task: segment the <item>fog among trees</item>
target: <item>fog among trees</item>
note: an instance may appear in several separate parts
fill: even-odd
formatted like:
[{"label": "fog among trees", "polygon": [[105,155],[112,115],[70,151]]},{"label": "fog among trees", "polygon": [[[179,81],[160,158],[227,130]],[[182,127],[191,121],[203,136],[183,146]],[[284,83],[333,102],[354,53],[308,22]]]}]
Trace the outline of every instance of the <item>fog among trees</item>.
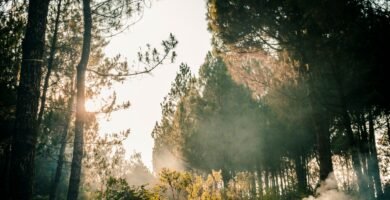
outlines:
[{"label": "fog among trees", "polygon": [[[158,46],[146,44],[134,55],[137,59],[130,61],[121,55],[109,57],[103,53],[111,39],[143,19],[144,11],[155,4],[154,0],[27,0],[2,0],[0,7],[0,199],[11,200],[75,199],[140,200],[224,199],[295,200],[390,200],[390,104],[388,71],[389,65],[387,47],[390,47],[390,18],[389,1],[377,0],[204,0],[207,15],[198,20],[206,20],[212,37],[212,50],[207,53],[198,71],[192,71],[189,64],[176,62],[180,40],[172,33]],[[102,134],[98,129],[102,115],[108,119],[112,113],[131,108],[131,102],[118,101],[115,85],[162,68],[168,63],[173,63],[179,67],[170,89],[161,102],[161,116],[150,133],[154,141],[152,170],[142,162],[142,154],[138,152],[127,153],[125,142],[132,129]],[[99,105],[96,111],[85,110],[86,100],[98,98]],[[108,95],[102,96],[103,91],[114,91]]]}]

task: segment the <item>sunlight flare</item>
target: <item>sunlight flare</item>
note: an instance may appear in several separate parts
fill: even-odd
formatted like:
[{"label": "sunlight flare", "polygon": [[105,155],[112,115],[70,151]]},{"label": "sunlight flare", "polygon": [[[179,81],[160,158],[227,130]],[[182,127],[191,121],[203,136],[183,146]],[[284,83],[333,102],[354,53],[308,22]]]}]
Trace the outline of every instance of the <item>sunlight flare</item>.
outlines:
[{"label": "sunlight flare", "polygon": [[101,104],[94,99],[87,99],[85,102],[85,108],[87,112],[98,112],[101,107]]}]

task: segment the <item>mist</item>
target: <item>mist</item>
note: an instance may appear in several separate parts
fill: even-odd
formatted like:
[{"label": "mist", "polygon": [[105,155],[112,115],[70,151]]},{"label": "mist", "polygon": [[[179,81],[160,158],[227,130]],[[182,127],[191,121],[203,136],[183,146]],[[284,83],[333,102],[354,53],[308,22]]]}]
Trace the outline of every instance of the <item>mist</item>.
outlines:
[{"label": "mist", "polygon": [[[307,96],[308,85],[304,83],[300,84],[296,79],[297,74],[292,73],[283,77],[283,70],[290,70],[288,62],[277,68],[262,66],[270,63],[270,58],[250,53],[246,58],[236,59],[237,55],[228,59],[209,53],[196,78],[188,75],[190,70],[183,68],[178,73],[170,91],[162,105],[164,115],[153,131],[155,143],[153,155],[155,169],[168,168],[205,177],[209,176],[213,170],[219,171],[223,184],[218,191],[235,199],[245,199],[254,197],[277,198],[289,197],[293,199],[318,200],[348,200],[364,198],[383,192],[378,183],[373,181],[375,176],[382,173],[375,174],[371,171],[367,171],[362,174],[356,174],[354,166],[356,164],[346,147],[347,140],[336,116],[326,124],[332,137],[328,139],[331,146],[327,148],[331,168],[325,168],[323,160],[319,160],[319,143],[324,143],[328,141],[319,141],[316,134],[318,128],[313,122],[313,109]],[[252,87],[258,80],[251,79],[259,73],[267,74],[268,84],[261,87]],[[374,163],[363,153],[361,160],[372,169]],[[366,190],[358,189],[364,186],[359,180],[364,179],[372,181]],[[255,74],[245,68],[256,67]],[[322,179],[324,168],[330,172]],[[241,72],[233,78],[232,73]],[[378,164],[383,165],[383,159]],[[222,187],[228,191],[222,192]],[[279,61],[272,64],[277,66]],[[246,79],[238,82],[237,79]]]},{"label": "mist", "polygon": [[311,196],[301,199],[304,200],[351,200],[355,199],[348,195],[343,192],[338,190],[338,186],[337,181],[335,176],[333,173],[329,174],[325,181],[321,182],[319,187],[316,189],[315,196]]}]

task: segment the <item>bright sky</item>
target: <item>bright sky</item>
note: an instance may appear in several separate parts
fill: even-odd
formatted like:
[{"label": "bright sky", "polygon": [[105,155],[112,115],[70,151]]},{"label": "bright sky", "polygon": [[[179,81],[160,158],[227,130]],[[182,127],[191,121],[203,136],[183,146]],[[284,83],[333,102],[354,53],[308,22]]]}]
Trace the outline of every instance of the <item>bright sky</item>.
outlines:
[{"label": "bright sky", "polygon": [[153,141],[151,133],[156,121],[159,121],[161,117],[161,111],[160,104],[169,91],[171,83],[175,76],[181,62],[187,63],[191,68],[193,73],[197,73],[200,66],[203,62],[207,52],[210,50],[211,36],[207,30],[206,13],[206,4],[204,0],[160,0],[158,1],[153,1],[151,8],[146,9],[142,20],[133,26],[127,31],[114,37],[106,49],[107,56],[113,56],[119,53],[127,58],[128,62],[137,58],[136,53],[140,47],[144,47],[148,42],[153,47],[160,47],[161,41],[168,38],[169,33],[173,33],[179,42],[176,51],[178,55],[175,63],[161,66],[154,71],[151,75],[144,75],[127,80],[124,84],[115,86],[115,90],[118,96],[118,100],[130,100],[131,104],[130,108],[126,110],[116,112],[112,114],[110,121],[100,120],[100,130],[102,133],[119,131],[130,128],[131,132],[129,137],[124,144],[129,156],[134,152],[141,152],[143,160],[146,166],[152,169],[152,155]]}]

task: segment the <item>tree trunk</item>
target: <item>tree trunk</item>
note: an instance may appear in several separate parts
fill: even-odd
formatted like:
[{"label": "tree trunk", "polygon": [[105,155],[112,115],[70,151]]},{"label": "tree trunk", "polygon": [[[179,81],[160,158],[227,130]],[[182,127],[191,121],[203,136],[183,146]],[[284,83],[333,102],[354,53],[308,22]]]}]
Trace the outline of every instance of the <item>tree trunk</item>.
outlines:
[{"label": "tree trunk", "polygon": [[356,142],[351,125],[352,125],[350,117],[347,110],[344,98],[341,95],[342,101],[341,99],[342,105],[342,118],[344,125],[345,130],[346,128],[346,133],[348,141],[352,159],[352,164],[355,172],[357,176],[358,184],[360,193],[366,197],[367,198],[368,198],[366,192],[369,188],[368,187],[368,183],[367,179],[364,175],[362,170],[363,168],[362,167],[360,155],[358,149],[358,145]]},{"label": "tree trunk", "polygon": [[378,162],[376,143],[374,125],[374,120],[372,115],[372,111],[370,111],[369,116],[369,140],[370,156],[369,160],[370,172],[374,181],[375,187],[375,191],[377,195],[378,199],[380,199],[383,195],[382,184],[381,186],[380,172]]},{"label": "tree trunk", "polygon": [[56,48],[57,38],[58,32],[59,20],[61,12],[61,8],[62,0],[59,0],[58,4],[57,5],[57,10],[55,22],[55,25],[53,33],[53,37],[51,43],[51,45],[47,67],[47,71],[44,82],[41,100],[40,103],[40,109],[38,115],[37,124],[38,130],[40,126],[42,121],[46,100],[46,96],[49,85],[49,80],[51,75]]},{"label": "tree trunk", "polygon": [[[364,116],[360,116],[361,119],[359,120],[358,129],[360,133],[360,138],[359,142],[360,152],[362,156],[362,161],[363,172],[366,174],[368,174],[368,165],[369,151],[368,132],[365,124],[366,122]],[[364,115],[363,113],[362,115]]]},{"label": "tree trunk", "polygon": [[312,113],[314,125],[316,136],[319,161],[320,169],[320,181],[325,181],[328,176],[332,171],[333,173],[333,168],[331,156],[330,138],[329,125],[329,120],[327,116],[327,111],[323,110],[321,113],[320,109],[320,105],[317,105],[317,104],[313,98],[314,97],[310,97],[310,101],[312,109]]},{"label": "tree trunk", "polygon": [[346,183],[348,187],[351,187],[351,173],[350,171],[351,167],[349,165],[349,155],[347,154],[346,153],[343,157],[345,161],[346,172],[347,176],[346,175],[347,179],[347,183]]},{"label": "tree trunk", "polygon": [[362,168],[359,154],[358,149],[355,138],[354,139],[353,132],[351,127],[351,123],[349,115],[346,110],[344,110],[343,117],[344,125],[346,129],[348,139],[351,153],[353,167],[358,179],[359,190],[362,192],[367,190],[368,183],[367,182],[363,176]]},{"label": "tree trunk", "polygon": [[17,95],[18,97],[17,101],[15,125],[12,141],[10,186],[11,194],[11,199],[32,199],[34,163],[35,153],[35,147],[37,139],[37,125],[36,121],[37,115],[40,90],[40,81],[42,73],[43,58],[45,43],[45,36],[47,17],[48,12],[49,0],[29,0],[28,19],[25,35],[22,46],[22,61],[20,79]]},{"label": "tree trunk", "polygon": [[279,179],[280,189],[280,194],[283,195],[285,194],[285,187],[284,183],[283,174],[284,167],[282,167],[284,166],[280,167],[279,172],[279,177],[278,181]]},{"label": "tree trunk", "polygon": [[349,145],[349,149],[351,153],[352,161],[352,165],[355,172],[357,176],[358,183],[360,194],[365,196],[365,198],[370,198],[366,195],[369,195],[365,192],[368,191],[368,182],[366,176],[365,178],[362,170],[363,170],[361,162],[361,154],[360,156],[358,147],[360,146],[356,141],[352,128],[352,123],[351,118],[348,112],[348,108],[346,99],[343,86],[337,74],[335,68],[333,72],[338,87],[337,89],[339,94],[339,98],[341,107],[341,112],[342,122],[345,129],[347,138]]},{"label": "tree trunk", "polygon": [[295,169],[297,177],[298,185],[298,191],[303,194],[304,193],[307,191],[306,173],[305,167],[304,167],[306,163],[304,157],[305,156],[297,155],[299,156],[295,156],[294,161],[295,161],[295,165],[296,169]]},{"label": "tree trunk", "polygon": [[269,180],[269,171],[267,168],[265,171],[265,186],[266,194],[268,195],[270,191]]},{"label": "tree trunk", "polygon": [[251,172],[250,175],[251,173],[250,179],[251,183],[250,184],[250,189],[251,193],[250,191],[251,195],[250,193],[250,199],[256,199],[256,172]]},{"label": "tree trunk", "polygon": [[367,199],[370,199],[367,195],[368,187],[368,182],[366,177],[364,177],[363,170],[361,162],[361,156],[359,153],[359,140],[356,140],[352,129],[352,121],[349,112],[349,110],[346,98],[342,81],[340,77],[339,71],[335,65],[332,65],[331,67],[333,75],[336,85],[336,92],[337,90],[340,105],[340,109],[341,119],[345,130],[352,159],[352,165],[355,172],[357,176],[357,180],[361,196]]},{"label": "tree trunk", "polygon": [[62,135],[59,154],[58,157],[56,171],[55,175],[53,179],[50,191],[49,200],[53,200],[56,199],[57,189],[61,178],[63,165],[64,161],[64,154],[66,146],[68,133],[69,128],[71,121],[73,102],[74,104],[74,94],[73,90],[71,96],[68,101],[67,112],[65,118],[65,124]]},{"label": "tree trunk", "polygon": [[278,191],[278,186],[276,180],[276,174],[275,169],[272,169],[271,174],[271,181],[272,193],[276,195]]},{"label": "tree trunk", "polygon": [[263,184],[262,175],[262,171],[260,165],[258,165],[257,170],[257,174],[258,190],[258,197],[261,199],[263,196]]},{"label": "tree trunk", "polygon": [[[9,197],[10,195],[10,187],[9,183],[10,179],[10,168],[11,170],[10,164],[11,144],[9,143],[5,145],[3,149],[3,154],[0,161],[0,168],[1,166],[0,173],[1,173],[0,178],[3,181],[0,181],[0,193],[2,196]],[[12,133],[12,129],[10,132],[6,131],[5,132],[7,133]]]},{"label": "tree trunk", "polygon": [[76,200],[78,196],[79,188],[81,173],[81,169],[83,153],[83,136],[85,120],[85,73],[89,58],[91,41],[92,18],[91,15],[90,0],[83,0],[84,27],[83,43],[81,59],[77,67],[77,80],[76,84],[77,90],[76,116],[75,129],[75,133],[73,155],[71,167],[71,171],[67,199],[70,200]]},{"label": "tree trunk", "polygon": [[290,168],[291,167],[289,163],[288,163],[285,168],[283,175],[285,180],[285,184],[287,191],[285,192],[290,192],[290,189],[289,189],[291,185],[290,181],[288,180],[290,180],[289,176],[289,172]]},{"label": "tree trunk", "polygon": [[384,116],[386,117],[386,121],[387,131],[388,142],[390,143],[390,116],[388,115]]},{"label": "tree trunk", "polygon": [[221,169],[223,184],[224,184],[224,188],[226,189],[228,188],[228,184],[231,176],[230,175],[228,170],[224,167],[224,168]]},{"label": "tree trunk", "polygon": [[368,189],[366,193],[369,197],[373,199],[375,198],[374,185],[375,184],[373,179],[371,175],[372,167],[370,160],[369,141],[369,135],[366,126],[366,122],[365,118],[364,113],[359,115],[357,115],[358,121],[358,127],[360,134],[360,138],[359,142],[361,161],[362,169],[363,173],[363,177],[367,183],[367,187]]}]

